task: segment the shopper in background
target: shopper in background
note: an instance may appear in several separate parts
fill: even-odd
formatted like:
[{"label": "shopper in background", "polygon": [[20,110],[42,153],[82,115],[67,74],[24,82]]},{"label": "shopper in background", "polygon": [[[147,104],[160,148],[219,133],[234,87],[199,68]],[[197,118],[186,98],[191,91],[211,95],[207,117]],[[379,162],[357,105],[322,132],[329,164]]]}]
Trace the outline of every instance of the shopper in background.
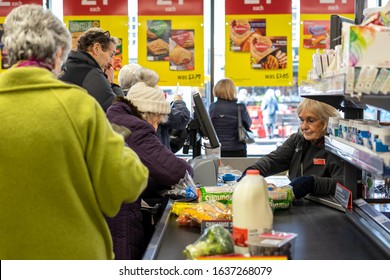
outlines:
[{"label": "shopper in background", "polygon": [[187,137],[187,126],[190,122],[191,118],[190,112],[185,102],[182,98],[182,96],[179,92],[175,92],[173,99],[170,105],[171,107],[171,111],[168,116],[168,119],[166,123],[161,123],[158,128],[157,133],[162,143],[169,148],[175,153],[181,149]]},{"label": "shopper in background", "polygon": [[112,65],[112,59],[115,54],[117,41],[115,37],[110,36],[109,32],[99,28],[91,28],[81,35],[77,42],[77,50],[72,50],[69,55],[67,60],[63,68],[63,72],[60,76],[61,80],[78,85],[86,89],[100,104],[104,111],[111,105],[116,96],[124,96],[122,89],[114,83],[114,69]]},{"label": "shopper in background", "polygon": [[[174,144],[177,142],[171,144],[174,146],[171,147],[170,135],[179,132],[181,136],[185,130],[191,118],[190,116],[190,112],[187,107],[180,94],[176,92],[171,103],[171,109],[166,122],[164,123],[160,123],[157,130],[157,134],[162,143],[167,147],[175,152],[179,150]],[[135,83],[142,81],[146,81],[151,86],[155,86],[158,84],[159,78],[158,74],[153,70],[143,67],[138,64],[130,64],[122,67],[119,73],[118,79],[121,86],[126,94]]]},{"label": "shopper in background", "polygon": [[275,93],[273,89],[268,89],[266,92],[264,97],[261,103],[261,107],[263,119],[263,123],[265,127],[266,135],[270,139],[274,137],[274,130],[276,119],[276,113],[279,109],[278,106],[278,102],[275,96]]},{"label": "shopper in background", "polygon": [[0,75],[1,144],[0,149],[1,158],[0,165],[0,259],[114,259],[113,250],[110,232],[104,216],[115,216],[123,202],[131,202],[137,199],[146,186],[148,175],[148,170],[132,150],[124,146],[123,137],[113,131],[103,111],[97,102],[82,89],[77,86],[61,82],[57,78],[62,61],[66,58],[71,46],[71,35],[62,22],[49,11],[38,5],[22,5],[12,10],[5,19],[2,40],[8,52],[11,68]]},{"label": "shopper in background", "polygon": [[293,134],[280,146],[276,150],[261,158],[245,170],[254,169],[259,170],[261,175],[265,177],[286,171],[288,170],[288,175],[291,181],[295,198],[299,199],[310,193],[317,194],[334,194],[337,181],[343,184],[343,161],[325,150],[324,141],[329,117],[334,117],[339,116],[339,112],[333,107],[325,103],[309,99],[303,98],[297,109],[297,113],[301,123],[299,132]]},{"label": "shopper in background", "polygon": [[250,128],[252,121],[247,111],[246,106],[237,102],[237,91],[235,85],[231,79],[221,79],[214,87],[214,96],[218,98],[216,102],[211,103],[209,109],[209,113],[211,120],[221,144],[221,157],[247,157],[247,143],[239,142],[238,133],[238,110],[241,110],[241,116],[243,125],[246,129]]},{"label": "shopper in background", "polygon": [[[108,109],[107,114],[108,119],[113,123],[125,127],[130,131],[130,135],[124,139],[129,147],[130,147],[138,154],[142,161],[148,168],[150,173],[148,185],[141,197],[151,206],[161,204],[165,206],[167,199],[160,195],[160,191],[170,189],[170,186],[179,182],[185,175],[187,170],[192,177],[193,173],[192,167],[184,160],[175,156],[168,148],[161,143],[156,133],[159,124],[166,121],[171,110],[169,102],[165,98],[163,91],[159,88],[146,82],[139,82],[130,88],[126,98],[120,98]],[[116,259],[141,259],[152,232],[144,231],[141,210],[141,198],[134,203],[122,205],[121,210],[115,218],[107,219],[113,237]]]},{"label": "shopper in background", "polygon": [[[139,79],[141,69],[144,69],[141,65],[134,63],[131,64],[123,65],[119,72],[118,77],[118,81],[119,85],[122,89],[125,96],[127,95],[127,93],[133,85],[140,81],[140,77]],[[156,72],[157,79],[155,83],[157,84],[159,79],[157,74]]]}]

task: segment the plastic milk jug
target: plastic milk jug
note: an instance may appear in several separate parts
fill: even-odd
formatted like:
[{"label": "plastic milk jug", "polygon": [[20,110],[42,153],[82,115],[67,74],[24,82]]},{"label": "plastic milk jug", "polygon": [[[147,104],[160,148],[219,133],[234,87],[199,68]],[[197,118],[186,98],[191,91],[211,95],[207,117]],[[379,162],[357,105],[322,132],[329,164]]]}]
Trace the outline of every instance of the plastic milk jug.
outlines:
[{"label": "plastic milk jug", "polygon": [[272,230],[273,222],[273,214],[269,202],[267,182],[265,180],[260,174],[258,170],[248,170],[243,178],[236,185],[234,189],[232,198],[233,212],[233,237],[235,246],[235,253],[239,253],[244,254],[248,253],[248,247],[246,243],[247,240],[258,235],[267,230]]}]

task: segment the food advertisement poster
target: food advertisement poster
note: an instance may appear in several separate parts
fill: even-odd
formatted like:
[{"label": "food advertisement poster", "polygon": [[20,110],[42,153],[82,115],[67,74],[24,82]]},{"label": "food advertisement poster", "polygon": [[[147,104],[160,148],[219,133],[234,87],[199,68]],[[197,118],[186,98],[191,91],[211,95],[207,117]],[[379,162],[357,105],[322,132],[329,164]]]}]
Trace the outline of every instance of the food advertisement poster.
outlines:
[{"label": "food advertisement poster", "polygon": [[225,7],[226,13],[225,17],[226,27],[226,49],[225,76],[231,78],[237,86],[291,86],[293,81],[292,62],[292,5],[291,0],[225,0]]},{"label": "food advertisement poster", "polygon": [[326,20],[321,20],[323,21],[318,20],[316,21],[310,20],[303,22],[303,48],[325,49],[327,46],[327,42],[329,42],[330,30],[330,21]]},{"label": "food advertisement poster", "polygon": [[169,41],[169,52],[170,70],[182,71],[185,70],[194,70],[194,30],[171,30]]},{"label": "food advertisement poster", "polygon": [[66,0],[63,5],[64,17],[64,22],[70,31],[72,36],[72,48],[76,48],[78,37],[86,30],[93,27],[99,27],[110,33],[110,35],[117,38],[119,42],[117,46],[116,53],[113,59],[113,66],[115,70],[115,79],[117,82],[117,77],[120,69],[123,65],[128,63],[128,0],[102,0],[92,1],[70,0]]},{"label": "food advertisement poster", "polygon": [[353,19],[354,17],[354,8],[355,0],[300,0],[300,42],[299,53],[298,76],[298,84],[307,79],[308,73],[312,67],[312,55],[318,50],[322,53],[325,48],[329,48],[330,42],[330,16],[335,14]]},{"label": "food advertisement poster", "polygon": [[195,0],[172,1],[138,0],[138,63],[145,67],[152,69],[160,75],[159,86],[175,86],[179,84],[182,86],[203,86],[205,81],[204,70],[204,56],[203,1]]},{"label": "food advertisement poster", "polygon": [[0,73],[10,67],[8,60],[7,54],[1,41],[4,31],[3,26],[5,19],[5,18],[13,9],[25,4],[34,4],[43,5],[43,0],[10,0],[0,0]]}]

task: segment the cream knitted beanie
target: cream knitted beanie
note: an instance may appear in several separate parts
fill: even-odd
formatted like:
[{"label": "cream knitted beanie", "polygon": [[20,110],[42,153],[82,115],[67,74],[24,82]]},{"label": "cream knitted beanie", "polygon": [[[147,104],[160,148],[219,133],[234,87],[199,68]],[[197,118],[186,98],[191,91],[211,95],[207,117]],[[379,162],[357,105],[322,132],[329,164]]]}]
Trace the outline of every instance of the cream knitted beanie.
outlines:
[{"label": "cream knitted beanie", "polygon": [[169,114],[171,110],[170,104],[165,98],[163,91],[157,86],[153,87],[148,86],[143,82],[138,82],[130,88],[126,98],[131,101],[133,105],[137,107],[139,111],[144,113],[146,112],[162,114]]}]

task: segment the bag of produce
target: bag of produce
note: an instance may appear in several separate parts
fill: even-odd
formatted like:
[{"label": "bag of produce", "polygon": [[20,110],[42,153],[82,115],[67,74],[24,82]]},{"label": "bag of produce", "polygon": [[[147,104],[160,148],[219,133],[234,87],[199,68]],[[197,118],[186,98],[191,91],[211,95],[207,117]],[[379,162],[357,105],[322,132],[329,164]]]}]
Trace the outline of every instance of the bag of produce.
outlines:
[{"label": "bag of produce", "polygon": [[188,245],[183,252],[184,256],[188,259],[195,259],[199,257],[205,256],[220,255],[234,253],[234,242],[232,237],[228,230],[219,224],[215,224],[205,229],[204,233],[192,244]]}]

